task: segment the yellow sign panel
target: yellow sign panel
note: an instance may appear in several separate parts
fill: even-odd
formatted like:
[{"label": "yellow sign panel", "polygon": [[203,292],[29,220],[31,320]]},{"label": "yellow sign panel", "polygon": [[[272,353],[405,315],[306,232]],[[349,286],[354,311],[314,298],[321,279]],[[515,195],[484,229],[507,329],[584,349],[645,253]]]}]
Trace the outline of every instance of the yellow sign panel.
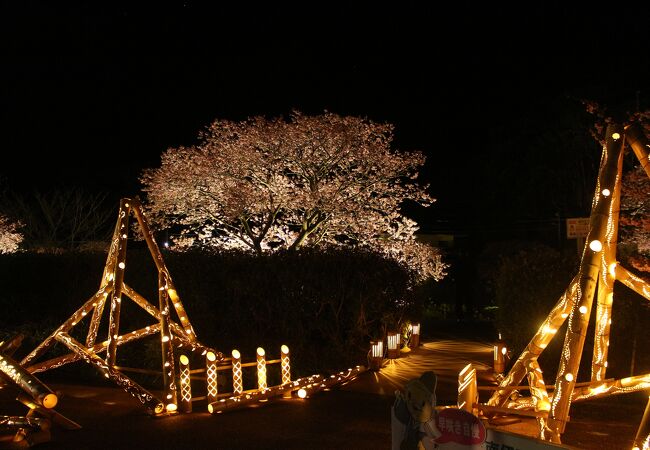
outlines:
[{"label": "yellow sign panel", "polygon": [[590,219],[588,218],[567,218],[566,221],[567,239],[573,239],[587,236],[589,229],[589,223]]}]

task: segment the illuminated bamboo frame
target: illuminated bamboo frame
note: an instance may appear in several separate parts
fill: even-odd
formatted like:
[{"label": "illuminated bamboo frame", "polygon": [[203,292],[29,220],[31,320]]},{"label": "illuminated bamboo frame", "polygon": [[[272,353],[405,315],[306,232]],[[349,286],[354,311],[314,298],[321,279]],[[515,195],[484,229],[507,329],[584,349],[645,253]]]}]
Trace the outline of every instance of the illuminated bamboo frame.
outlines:
[{"label": "illuminated bamboo frame", "polygon": [[458,379],[458,394],[457,407],[470,413],[475,415],[475,404],[478,403],[478,393],[476,369],[472,367],[471,362],[463,368],[459,374]]},{"label": "illuminated bamboo frame", "polygon": [[[211,351],[216,361],[223,359],[223,355],[199,342],[192,326],[143,212],[139,199],[122,198],[120,202],[117,222],[115,227],[98,291],[91,297],[71,316],[19,363],[31,374],[56,368],[68,363],[81,360],[94,366],[102,373],[143,403],[153,414],[172,413],[178,409],[178,400],[174,348],[200,352],[204,355]],[[161,349],[163,384],[163,403],[123,374],[116,364],[118,346],[159,333]],[[158,303],[156,307],[124,282],[124,274],[127,266],[126,255],[129,230],[129,217],[135,217],[158,272]],[[121,304],[124,299],[130,299],[157,321],[144,328],[120,334],[120,320]],[[70,331],[88,316],[91,317],[84,345],[71,338]],[[72,352],[44,361],[38,361],[56,341],[63,343]],[[95,343],[107,301],[109,303],[108,324],[108,335],[105,342]],[[172,310],[176,313],[178,323],[172,319]],[[106,351],[104,360],[97,354]]]},{"label": "illuminated bamboo frame", "polygon": [[266,364],[265,351],[262,347],[258,347],[256,351],[257,375],[257,382],[259,391],[263,391],[267,389],[267,373]]},{"label": "illuminated bamboo frame", "polygon": [[206,353],[206,385],[208,402],[213,402],[217,400],[218,396],[218,377],[217,358],[214,352],[210,351]]},{"label": "illuminated bamboo frame", "polygon": [[395,359],[399,358],[400,354],[400,332],[387,332],[387,358],[391,359]]},{"label": "illuminated bamboo frame", "polygon": [[415,323],[411,325],[411,335],[410,339],[409,346],[412,349],[419,347],[420,343],[420,336],[421,324],[419,323]]},{"label": "illuminated bamboo frame", "polygon": [[[621,189],[623,155],[625,142],[631,147],[645,172],[650,177],[649,143],[638,123],[624,127],[619,124],[610,124],[607,128],[597,183],[592,205],[589,229],[578,272],[549,314],[488,401],[484,411],[514,411],[518,409],[533,409],[539,423],[541,438],[559,443],[567,421],[571,402],[643,390],[650,388],[650,374],[615,380],[606,380],[607,359],[610,333],[614,282],[619,281],[650,301],[650,285],[619,265],[616,260]],[[537,359],[567,318],[568,325],[553,393],[547,393]],[[590,383],[585,386],[575,386],[596,289],[596,324]],[[528,377],[532,397],[509,401],[509,394],[522,380],[524,376]],[[639,429],[634,445],[648,438],[649,420],[646,413]]]},{"label": "illuminated bamboo frame", "polygon": [[192,413],[192,400],[191,377],[190,361],[187,355],[182,354],[179,358],[179,392],[180,396],[179,405],[179,409],[183,412],[188,413]]}]

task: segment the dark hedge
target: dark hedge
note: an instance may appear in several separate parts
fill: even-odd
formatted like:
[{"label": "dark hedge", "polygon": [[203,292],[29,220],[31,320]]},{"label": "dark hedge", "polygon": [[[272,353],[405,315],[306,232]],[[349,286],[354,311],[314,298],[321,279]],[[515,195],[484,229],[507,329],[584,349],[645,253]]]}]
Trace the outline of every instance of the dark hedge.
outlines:
[{"label": "dark hedge", "polygon": [[[393,326],[402,315],[415,307],[408,288],[409,274],[395,263],[366,252],[338,250],[318,251],[306,250],[262,256],[234,253],[215,254],[164,252],[165,261],[200,341],[229,355],[233,348],[239,349],[245,360],[253,360],[257,346],[265,347],[269,359],[278,358],[280,345],[287,344],[291,350],[295,376],[335,372],[356,364],[365,364],[369,340],[381,336],[387,326]],[[0,256],[0,339],[21,331],[27,335],[16,357],[30,351],[97,291],[106,257],[105,253],[81,253],[41,254],[23,253]],[[153,303],[157,304],[157,271],[147,250],[135,243],[127,252],[125,282]],[[146,343],[121,346],[118,351],[118,364],[139,367],[156,367],[160,360],[160,346],[150,337]],[[122,303],[120,330],[124,332],[153,323],[154,319],[126,298]],[[106,308],[99,339],[105,339],[108,308]],[[50,372],[80,373],[66,366]],[[83,333],[74,333],[82,341],[85,337]]]}]

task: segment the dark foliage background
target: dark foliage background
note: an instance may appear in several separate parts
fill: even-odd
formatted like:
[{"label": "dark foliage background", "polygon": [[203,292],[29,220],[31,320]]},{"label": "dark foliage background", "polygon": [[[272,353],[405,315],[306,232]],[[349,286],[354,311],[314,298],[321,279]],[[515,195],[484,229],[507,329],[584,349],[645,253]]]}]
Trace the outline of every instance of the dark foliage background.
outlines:
[{"label": "dark foliage background", "polygon": [[[387,327],[395,327],[400,319],[419,312],[408,287],[408,273],[396,264],[369,253],[337,250],[305,251],[260,256],[232,253],[217,254],[165,252],[164,257],[180,296],[201,342],[229,356],[232,349],[240,350],[244,361],[254,360],[257,346],[265,348],[268,360],[278,358],[281,344],[287,344],[291,350],[294,376],[336,372],[357,364],[365,364],[370,339],[383,336]],[[0,312],[0,339],[22,331],[26,336],[16,357],[27,354],[97,291],[106,257],[104,252],[66,252],[61,254],[41,254],[25,253],[0,256]],[[157,306],[157,271],[147,250],[138,248],[137,241],[127,253],[125,282]],[[160,363],[160,347],[152,337],[118,348],[118,365],[157,368]],[[156,322],[123,295],[120,331],[125,332]],[[78,367],[83,363],[75,363],[42,374],[56,373],[96,376],[92,369]],[[97,340],[105,339],[108,307]],[[78,326],[82,334],[75,333],[78,339],[84,340],[88,319]]]}]

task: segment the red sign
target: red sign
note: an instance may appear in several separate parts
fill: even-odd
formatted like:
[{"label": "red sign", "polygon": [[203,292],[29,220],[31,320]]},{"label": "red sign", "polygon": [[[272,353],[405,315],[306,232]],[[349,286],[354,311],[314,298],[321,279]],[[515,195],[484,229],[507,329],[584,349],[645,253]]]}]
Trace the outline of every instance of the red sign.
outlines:
[{"label": "red sign", "polygon": [[474,415],[462,409],[450,408],[446,408],[439,411],[437,415],[436,422],[437,428],[442,434],[436,439],[436,443],[441,444],[449,442],[455,442],[459,444],[469,446],[482,444],[486,438],[486,430],[482,422]]}]

